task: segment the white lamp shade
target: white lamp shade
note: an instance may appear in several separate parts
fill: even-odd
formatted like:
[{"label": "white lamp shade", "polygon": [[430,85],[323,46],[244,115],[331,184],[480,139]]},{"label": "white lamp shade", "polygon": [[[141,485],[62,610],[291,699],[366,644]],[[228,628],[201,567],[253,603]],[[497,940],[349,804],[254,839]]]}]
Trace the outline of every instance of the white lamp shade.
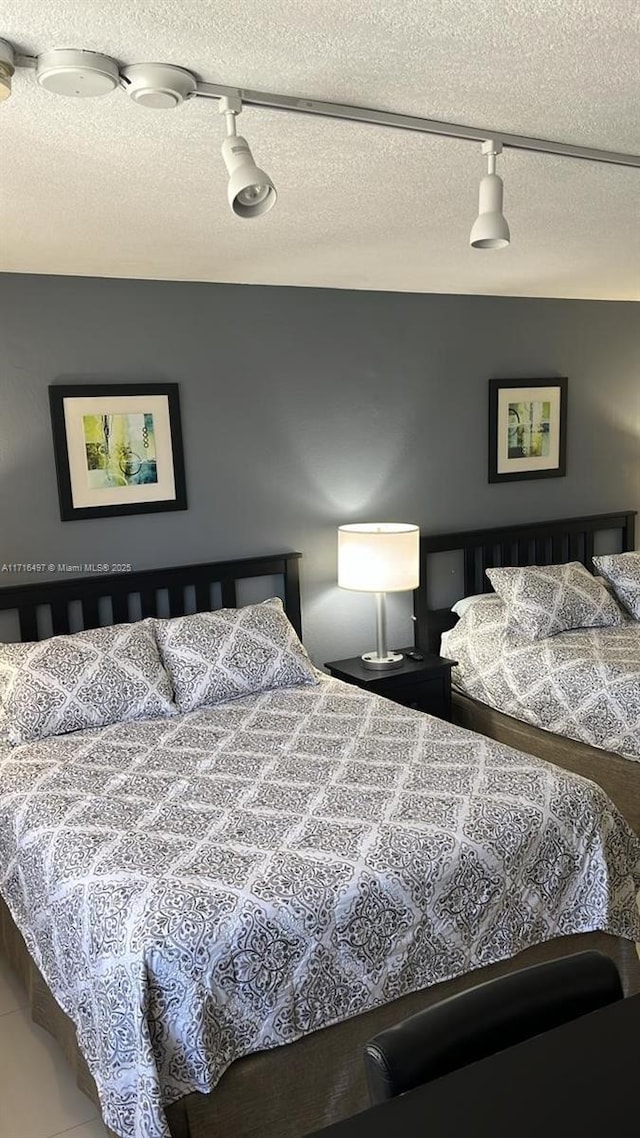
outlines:
[{"label": "white lamp shade", "polygon": [[413,590],[419,586],[419,527],[404,523],[362,523],[342,526],[338,528],[338,585],[343,588],[359,591],[380,593]]}]

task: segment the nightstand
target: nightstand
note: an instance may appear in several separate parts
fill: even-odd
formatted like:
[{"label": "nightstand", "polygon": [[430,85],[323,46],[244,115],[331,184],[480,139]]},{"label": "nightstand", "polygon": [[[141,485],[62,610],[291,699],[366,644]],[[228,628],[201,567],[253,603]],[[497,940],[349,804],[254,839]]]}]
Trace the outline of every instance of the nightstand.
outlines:
[{"label": "nightstand", "polygon": [[[400,666],[385,671],[368,669],[363,664],[359,656],[324,664],[331,676],[383,696],[403,705],[417,709],[450,721],[451,717],[451,670],[456,662],[446,658],[425,653],[423,661],[404,660]],[[407,648],[398,650],[404,652],[412,650]]]}]

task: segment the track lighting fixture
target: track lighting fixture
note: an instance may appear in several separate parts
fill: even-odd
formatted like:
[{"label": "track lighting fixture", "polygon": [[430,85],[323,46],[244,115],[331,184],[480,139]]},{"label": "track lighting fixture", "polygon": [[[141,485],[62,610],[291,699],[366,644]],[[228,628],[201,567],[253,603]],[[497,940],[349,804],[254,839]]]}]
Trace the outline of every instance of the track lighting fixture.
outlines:
[{"label": "track lighting fixture", "polygon": [[227,135],[222,145],[222,154],[229,174],[228,193],[229,204],[236,215],[243,218],[251,218],[259,216],[269,211],[275,203],[277,196],[276,189],[268,175],[256,166],[247,142],[236,133],[236,117],[242,110],[241,98],[233,97],[224,97],[220,100],[219,113],[226,117]]},{"label": "track lighting fixture", "polygon": [[136,64],[122,69],[120,73],[121,84],[133,100],[139,105],[156,110],[175,109],[196,93],[196,78],[188,71],[174,65],[150,63],[152,64]]},{"label": "track lighting fixture", "polygon": [[107,95],[118,88],[120,81],[118,65],[109,57],[97,52],[71,49],[54,49],[40,55],[37,60],[36,69],[36,78],[39,85],[49,92],[67,97],[90,98]]},{"label": "track lighting fixture", "polygon": [[486,140],[482,146],[482,153],[488,157],[488,172],[481,180],[479,194],[479,212],[470,234],[470,246],[479,249],[496,249],[506,247],[510,242],[510,234],[509,227],[503,213],[503,181],[495,172],[496,156],[502,152],[502,144],[494,140]]},{"label": "track lighting fixture", "polygon": [[277,193],[272,181],[255,163],[246,140],[236,134],[236,118],[245,105],[316,116],[480,143],[488,161],[488,172],[480,182],[479,213],[471,231],[470,243],[473,248],[494,249],[510,244],[509,227],[503,215],[503,181],[495,172],[497,155],[507,148],[640,169],[640,155],[616,152],[377,109],[235,87],[203,81],[175,64],[135,64],[123,67],[109,57],[93,51],[52,49],[37,56],[22,54],[0,38],[0,102],[11,95],[11,80],[16,67],[34,69],[38,84],[52,93],[77,97],[103,96],[121,86],[140,105],[156,109],[175,109],[194,98],[219,100],[219,112],[225,116],[227,135],[221,149],[229,176],[228,197],[235,216],[246,218],[262,216],[275,204]]},{"label": "track lighting fixture", "polygon": [[0,40],[0,102],[9,98],[11,94],[12,84],[12,77],[15,71],[14,60],[14,54],[12,46],[4,40]]}]

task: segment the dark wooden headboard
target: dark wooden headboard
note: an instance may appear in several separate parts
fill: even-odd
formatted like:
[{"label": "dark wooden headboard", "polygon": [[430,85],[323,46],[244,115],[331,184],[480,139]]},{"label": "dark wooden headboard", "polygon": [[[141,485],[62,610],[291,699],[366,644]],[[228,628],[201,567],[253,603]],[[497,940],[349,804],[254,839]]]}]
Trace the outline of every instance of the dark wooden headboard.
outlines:
[{"label": "dark wooden headboard", "polygon": [[459,597],[493,591],[484,569],[497,566],[561,564],[568,561],[579,561],[593,571],[594,540],[597,533],[614,530],[619,532],[619,551],[633,550],[636,510],[613,513],[480,530],[423,536],[420,540],[420,585],[414,595],[415,643],[422,651],[439,653],[441,634],[455,625],[457,618],[449,608],[432,608],[429,603],[429,586],[430,558],[432,554],[459,551],[463,554],[463,584]]},{"label": "dark wooden headboard", "polygon": [[17,610],[21,641],[33,641],[52,634],[59,634],[153,616],[177,616],[189,611],[207,611],[217,607],[236,607],[238,602],[238,584],[251,578],[276,576],[282,578],[285,610],[298,635],[302,636],[299,582],[299,553],[291,552],[236,560],[113,574],[95,574],[0,588],[0,610]]}]

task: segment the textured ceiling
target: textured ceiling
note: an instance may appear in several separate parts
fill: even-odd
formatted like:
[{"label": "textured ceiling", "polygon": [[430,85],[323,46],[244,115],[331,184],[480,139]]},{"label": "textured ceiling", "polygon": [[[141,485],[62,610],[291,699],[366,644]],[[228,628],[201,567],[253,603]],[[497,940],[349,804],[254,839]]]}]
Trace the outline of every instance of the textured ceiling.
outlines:
[{"label": "textured ceiling", "polygon": [[[219,149],[224,132],[215,101],[196,99],[174,112],[138,108],[122,91],[93,100],[64,99],[37,88],[33,71],[17,71],[12,99],[0,106],[0,268],[4,271],[318,286],[422,292],[451,292],[640,300],[640,170],[507,150],[499,160],[513,244],[503,251],[474,251],[467,246],[483,164],[479,145],[363,125],[248,108],[238,124],[280,191],[276,207],[263,218],[244,222],[230,214],[226,199],[226,176]],[[2,0],[0,35],[30,55],[55,47],[81,47],[104,52],[123,64],[153,60],[182,64],[203,80],[287,94],[351,103],[640,154],[640,6],[637,0],[348,0],[182,0]]]}]

